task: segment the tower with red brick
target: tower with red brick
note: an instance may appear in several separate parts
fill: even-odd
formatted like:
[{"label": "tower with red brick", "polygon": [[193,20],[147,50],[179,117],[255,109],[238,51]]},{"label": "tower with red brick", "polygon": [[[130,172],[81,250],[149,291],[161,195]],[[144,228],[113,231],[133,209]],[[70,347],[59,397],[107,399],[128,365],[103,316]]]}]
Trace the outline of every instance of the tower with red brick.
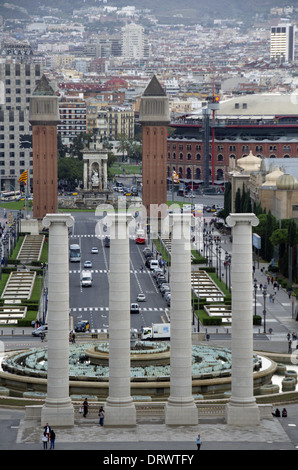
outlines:
[{"label": "tower with red brick", "polygon": [[170,121],[169,114],[169,100],[164,90],[154,75],[141,98],[140,113],[140,121],[142,125],[142,143],[143,151],[142,168],[143,198],[143,205],[146,209],[148,218],[152,212],[152,205],[160,206],[167,203],[167,127]]},{"label": "tower with red brick", "polygon": [[57,125],[60,121],[59,114],[58,98],[56,94],[45,76],[43,75],[32,95],[30,99],[29,120],[32,126],[33,167],[33,217],[36,219],[42,219],[48,213],[57,213],[57,207]]}]

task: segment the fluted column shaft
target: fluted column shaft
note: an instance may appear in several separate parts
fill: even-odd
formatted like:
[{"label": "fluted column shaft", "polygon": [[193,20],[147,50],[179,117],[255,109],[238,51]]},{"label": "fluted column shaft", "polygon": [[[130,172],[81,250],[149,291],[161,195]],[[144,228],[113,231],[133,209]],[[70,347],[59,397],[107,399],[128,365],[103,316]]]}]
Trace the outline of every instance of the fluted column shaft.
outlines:
[{"label": "fluted column shaft", "polygon": [[43,225],[49,229],[48,275],[48,351],[47,392],[47,396],[42,413],[43,421],[47,422],[51,421],[51,426],[63,424],[68,425],[73,424],[74,418],[73,406],[69,394],[69,260],[68,237],[68,228],[73,226],[74,220],[72,216],[68,214],[47,214],[43,220]]},{"label": "fluted column shaft", "polygon": [[192,333],[191,282],[191,259],[190,238],[191,214],[173,214],[171,218],[172,226],[171,267],[171,329],[170,376],[170,394],[166,408],[166,424],[174,425],[183,424],[188,425],[193,424],[197,424],[198,420],[197,409],[192,396]]},{"label": "fluted column shaft", "polygon": [[126,214],[120,213],[108,216],[110,223],[110,269],[109,292],[109,395],[107,399],[105,413],[105,425],[134,425],[136,422],[136,416],[135,407],[132,400],[130,392],[130,278],[129,242],[128,233],[128,223],[132,218]]},{"label": "fluted column shaft", "polygon": [[241,425],[259,423],[259,411],[254,397],[253,388],[253,291],[252,268],[252,226],[258,225],[258,218],[253,214],[240,214],[231,214],[227,219],[227,224],[232,227],[233,240],[231,273],[232,289],[232,392],[227,415],[228,423]]}]

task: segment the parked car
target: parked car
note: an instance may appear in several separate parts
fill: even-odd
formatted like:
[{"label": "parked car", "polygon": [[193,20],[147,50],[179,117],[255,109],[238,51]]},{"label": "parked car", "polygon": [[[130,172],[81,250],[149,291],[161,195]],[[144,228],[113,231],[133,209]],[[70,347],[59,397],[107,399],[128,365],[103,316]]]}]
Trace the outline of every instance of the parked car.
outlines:
[{"label": "parked car", "polygon": [[144,293],[139,293],[137,297],[137,300],[138,302],[142,301],[146,301],[146,297]]},{"label": "parked car", "polygon": [[35,336],[40,336],[45,334],[48,333],[48,325],[43,325],[41,326],[36,329],[32,331],[32,335]]},{"label": "parked car", "polygon": [[150,264],[151,260],[155,260],[154,259],[153,257],[148,257],[150,258],[147,258],[145,262],[145,266],[148,268],[150,268]]}]

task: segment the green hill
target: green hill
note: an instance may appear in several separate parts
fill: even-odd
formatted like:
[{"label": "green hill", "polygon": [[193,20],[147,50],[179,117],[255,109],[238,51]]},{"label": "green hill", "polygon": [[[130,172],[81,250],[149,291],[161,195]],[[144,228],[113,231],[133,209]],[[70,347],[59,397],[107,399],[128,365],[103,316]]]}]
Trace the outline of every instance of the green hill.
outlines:
[{"label": "green hill", "polygon": [[[107,5],[112,6],[117,6],[134,5],[138,8],[145,9],[150,9],[153,14],[159,18],[169,19],[175,15],[182,19],[181,24],[184,18],[192,19],[198,21],[202,18],[229,18],[242,19],[254,16],[257,13],[266,15],[270,12],[270,8],[278,6],[282,7],[288,5],[288,0],[249,0],[208,0],[184,0],[181,4],[181,0],[149,0],[126,0],[108,0]],[[53,8],[57,11],[64,16],[71,15],[73,10],[83,7],[87,9],[89,7],[103,5],[99,0],[86,0],[83,4],[81,0],[64,0],[58,4],[56,0],[48,0],[45,2],[42,0],[13,0],[9,3],[10,7],[4,6],[8,0],[0,0],[0,7],[1,15],[5,18],[25,18],[29,15],[37,13],[42,14],[43,10],[39,10],[40,7],[45,6]],[[53,15],[56,14],[54,9]]]}]

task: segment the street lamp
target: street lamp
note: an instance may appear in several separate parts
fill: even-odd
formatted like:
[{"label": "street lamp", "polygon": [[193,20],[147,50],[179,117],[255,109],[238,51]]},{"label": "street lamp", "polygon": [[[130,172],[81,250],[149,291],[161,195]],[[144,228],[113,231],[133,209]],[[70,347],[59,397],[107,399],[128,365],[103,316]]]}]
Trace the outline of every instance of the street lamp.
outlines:
[{"label": "street lamp", "polygon": [[257,287],[258,289],[257,281],[258,280],[254,279],[254,287],[255,303],[255,312],[254,314],[256,317],[257,313],[256,299],[257,293]]},{"label": "street lamp", "polygon": [[267,290],[265,287],[263,290],[264,306],[263,314],[264,318],[264,334],[266,334],[266,302]]}]

